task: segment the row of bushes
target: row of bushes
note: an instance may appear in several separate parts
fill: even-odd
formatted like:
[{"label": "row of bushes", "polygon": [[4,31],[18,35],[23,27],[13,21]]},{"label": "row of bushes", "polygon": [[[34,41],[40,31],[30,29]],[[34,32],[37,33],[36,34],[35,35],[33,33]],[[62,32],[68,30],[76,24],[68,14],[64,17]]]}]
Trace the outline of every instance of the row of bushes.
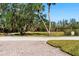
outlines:
[{"label": "row of bushes", "polygon": [[[65,35],[70,36],[71,35],[71,31],[73,30],[70,29],[65,29],[64,31]],[[75,36],[79,36],[79,29],[73,29],[74,33],[75,33]]]}]

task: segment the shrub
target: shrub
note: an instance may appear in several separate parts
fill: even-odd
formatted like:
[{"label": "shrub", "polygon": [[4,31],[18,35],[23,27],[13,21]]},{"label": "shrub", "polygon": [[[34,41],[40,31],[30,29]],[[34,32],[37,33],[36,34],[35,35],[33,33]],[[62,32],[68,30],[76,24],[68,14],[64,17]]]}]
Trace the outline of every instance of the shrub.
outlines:
[{"label": "shrub", "polygon": [[65,35],[71,35],[71,29],[65,29],[64,31]]},{"label": "shrub", "polygon": [[75,34],[79,36],[79,29],[75,29]]}]

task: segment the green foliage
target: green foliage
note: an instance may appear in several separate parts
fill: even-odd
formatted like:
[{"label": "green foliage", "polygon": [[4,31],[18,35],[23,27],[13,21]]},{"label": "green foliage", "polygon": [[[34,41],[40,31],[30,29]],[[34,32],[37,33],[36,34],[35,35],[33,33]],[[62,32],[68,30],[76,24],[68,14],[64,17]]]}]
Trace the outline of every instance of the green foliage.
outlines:
[{"label": "green foliage", "polygon": [[75,35],[78,35],[79,37],[79,29],[75,29],[74,32],[75,30]]},{"label": "green foliage", "polygon": [[[39,25],[43,22],[38,22],[41,20],[39,15],[44,15],[42,12],[44,9],[44,5],[40,3],[26,3],[28,4],[22,3],[24,4],[20,3],[21,4],[14,3],[16,4],[12,3],[4,3],[0,4],[0,9],[1,13],[0,11],[1,14],[1,18],[5,18],[5,21],[4,26],[5,24],[4,28],[12,32],[18,31],[22,33],[22,32],[29,31],[35,31],[38,27],[40,31],[41,29],[41,31],[46,29],[43,27],[45,26],[40,25],[42,26]],[[45,16],[41,16],[43,17]],[[45,19],[46,21],[46,18]]]},{"label": "green foliage", "polygon": [[[51,27],[50,30],[52,32],[56,32],[54,31],[59,32],[57,31],[61,32],[65,32],[65,35],[70,35],[70,33],[72,30],[75,31],[76,35],[79,35],[77,28],[78,30],[79,28],[79,22],[77,21],[75,20],[77,19],[71,18],[69,22],[68,23],[69,18],[68,20],[63,19],[62,21],[58,21],[57,23],[53,21],[54,22],[51,22],[47,19],[47,15],[45,13],[44,15],[45,6],[41,3],[1,3],[0,6],[0,30],[1,28],[0,32],[7,32],[5,31],[10,32],[18,32],[22,33],[23,31],[23,33],[29,31],[35,32],[34,31],[44,32],[48,31],[48,28]],[[53,4],[49,3],[48,4],[48,8],[49,6],[48,10],[50,10],[51,7],[49,7]],[[58,33],[55,35],[60,35]],[[49,22],[50,22],[50,26],[49,27]],[[53,5],[55,5],[54,3]],[[49,16],[50,18],[50,15]]]},{"label": "green foliage", "polygon": [[66,36],[71,35],[71,29],[64,29],[65,36],[66,35],[68,35]]}]

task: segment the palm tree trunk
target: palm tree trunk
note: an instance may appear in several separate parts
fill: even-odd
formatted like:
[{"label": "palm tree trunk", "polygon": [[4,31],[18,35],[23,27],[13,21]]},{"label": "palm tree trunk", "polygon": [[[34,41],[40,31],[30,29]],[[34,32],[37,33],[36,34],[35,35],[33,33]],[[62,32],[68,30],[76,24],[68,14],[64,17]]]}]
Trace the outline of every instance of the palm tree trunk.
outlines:
[{"label": "palm tree trunk", "polygon": [[45,27],[47,32],[49,32],[48,28],[47,28],[46,24],[43,20],[42,18],[42,21]]},{"label": "palm tree trunk", "polygon": [[45,23],[40,15],[40,14],[39,12],[39,16],[43,23],[47,32],[49,32],[48,27],[47,29],[46,23]]},{"label": "palm tree trunk", "polygon": [[50,4],[48,7],[48,13],[49,25],[49,32],[48,32],[50,36],[51,25],[50,14]]}]

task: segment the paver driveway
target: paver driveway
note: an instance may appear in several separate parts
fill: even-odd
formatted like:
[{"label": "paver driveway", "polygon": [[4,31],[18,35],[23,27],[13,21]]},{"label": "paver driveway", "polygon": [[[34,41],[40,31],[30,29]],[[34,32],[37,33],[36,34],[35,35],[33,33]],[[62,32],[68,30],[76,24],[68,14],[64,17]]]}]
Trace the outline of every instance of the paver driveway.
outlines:
[{"label": "paver driveway", "polygon": [[[40,38],[38,37],[37,41],[35,40],[30,40],[31,37],[27,39],[30,39],[28,40],[24,37],[0,37],[1,41],[0,42],[0,55],[11,56],[9,55],[14,56],[69,56],[69,55],[63,52],[58,48],[53,47],[47,44],[46,45],[46,41],[38,40]],[[34,39],[36,38],[31,38]],[[11,41],[12,40],[13,40],[15,41]],[[15,39],[16,39],[17,40],[15,40]],[[21,39],[21,40],[20,41],[20,39]],[[23,39],[23,40],[22,41],[22,39]]]}]

